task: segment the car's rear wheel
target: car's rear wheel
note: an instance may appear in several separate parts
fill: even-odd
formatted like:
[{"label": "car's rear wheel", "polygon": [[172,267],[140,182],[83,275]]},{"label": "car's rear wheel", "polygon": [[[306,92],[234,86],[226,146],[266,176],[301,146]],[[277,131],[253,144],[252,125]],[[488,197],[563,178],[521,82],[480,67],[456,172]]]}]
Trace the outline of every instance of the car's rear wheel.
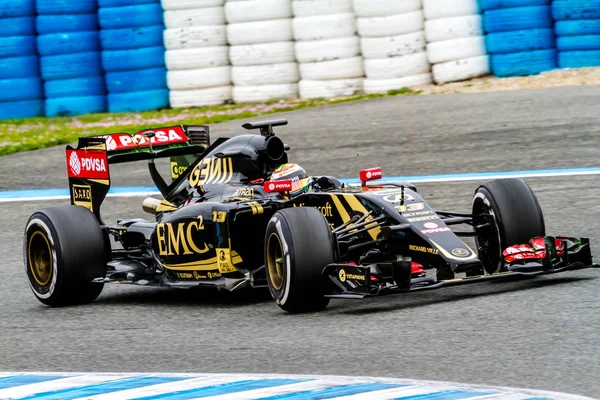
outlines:
[{"label": "car's rear wheel", "polygon": [[105,237],[94,215],[88,210],[80,206],[67,205],[43,209],[32,214],[26,225],[24,240],[24,257],[26,273],[32,290],[37,299],[44,304],[51,306],[63,306],[93,302],[101,293],[104,283],[92,282],[97,278],[105,278],[107,263],[107,253],[105,245]]},{"label": "car's rear wheel", "polygon": [[[472,211],[475,216],[475,223],[481,227],[476,229],[476,243],[479,250],[479,257],[483,264],[485,271],[490,274],[504,271],[502,252],[506,247],[517,244],[528,243],[533,237],[545,236],[545,224],[543,214],[536,196],[529,186],[522,179],[500,179],[481,185],[475,192],[472,205]],[[485,224],[486,220],[476,216],[491,215],[490,224]]]},{"label": "car's rear wheel", "polygon": [[308,207],[284,209],[276,212],[267,225],[265,241],[265,268],[268,285],[271,295],[279,307],[286,311],[295,313],[319,311],[325,309],[329,302],[329,298],[324,297],[326,290],[325,282],[322,273],[325,266],[335,261],[335,255],[332,234],[329,226],[326,220],[318,210]]}]

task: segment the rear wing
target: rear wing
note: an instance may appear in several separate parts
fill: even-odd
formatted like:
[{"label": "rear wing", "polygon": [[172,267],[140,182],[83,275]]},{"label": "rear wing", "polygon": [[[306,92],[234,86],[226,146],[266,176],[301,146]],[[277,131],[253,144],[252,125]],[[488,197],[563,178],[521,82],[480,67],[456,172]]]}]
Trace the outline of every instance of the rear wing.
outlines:
[{"label": "rear wing", "polygon": [[80,137],[76,149],[67,144],[66,151],[66,160],[71,200],[71,204],[83,206],[93,212],[101,223],[100,207],[110,188],[110,164],[148,160],[152,177],[161,192],[167,186],[156,170],[152,160],[159,158],[176,157],[180,169],[185,167],[180,164],[185,161],[185,156],[200,156],[210,145],[209,127],[203,125],[197,126],[181,125],[140,131],[134,134],[118,133],[108,135],[88,137]]}]

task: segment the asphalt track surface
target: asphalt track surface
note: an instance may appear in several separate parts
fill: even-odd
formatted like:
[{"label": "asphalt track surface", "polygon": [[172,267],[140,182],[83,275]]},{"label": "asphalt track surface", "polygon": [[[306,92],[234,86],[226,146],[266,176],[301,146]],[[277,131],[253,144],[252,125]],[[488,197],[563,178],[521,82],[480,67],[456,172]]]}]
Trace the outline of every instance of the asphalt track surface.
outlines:
[{"label": "asphalt track surface", "polygon": [[[0,371],[228,372],[363,375],[453,381],[559,391],[600,398],[600,269],[511,282],[496,282],[360,301],[333,300],[325,313],[292,316],[282,313],[264,292],[224,295],[109,285],[93,305],[51,310],[38,303],[27,285],[22,259],[22,233],[27,217],[37,209],[65,201],[1,203],[0,256]],[[290,125],[276,130],[292,148],[291,159],[303,165],[310,173],[354,177],[362,167],[382,166],[386,175],[412,175],[600,166],[600,86],[525,91],[388,98],[275,115],[289,119]],[[594,257],[600,257],[600,188],[598,176],[525,179],[537,193],[550,233],[591,237]],[[66,187],[64,147],[0,157],[0,190]],[[473,191],[481,181],[422,185],[418,189],[437,208],[468,212]],[[151,217],[142,212],[140,198],[109,198],[102,210],[106,222],[127,216]],[[112,168],[113,185],[151,185],[143,163]],[[213,137],[242,133],[240,121],[213,126]]]}]

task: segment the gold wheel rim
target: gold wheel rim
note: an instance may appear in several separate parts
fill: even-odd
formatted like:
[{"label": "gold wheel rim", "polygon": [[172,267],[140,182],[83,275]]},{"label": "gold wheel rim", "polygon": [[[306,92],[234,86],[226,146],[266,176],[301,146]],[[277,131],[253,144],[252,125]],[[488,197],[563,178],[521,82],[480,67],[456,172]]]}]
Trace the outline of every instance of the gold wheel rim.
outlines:
[{"label": "gold wheel rim", "polygon": [[268,240],[267,247],[267,265],[270,281],[274,289],[280,291],[283,285],[284,273],[284,265],[282,248],[280,240],[276,233],[271,233]]},{"label": "gold wheel rim", "polygon": [[45,234],[39,231],[35,231],[31,236],[29,240],[28,251],[28,260],[29,268],[34,279],[38,285],[45,286],[50,282],[53,270],[52,255],[50,244]]}]

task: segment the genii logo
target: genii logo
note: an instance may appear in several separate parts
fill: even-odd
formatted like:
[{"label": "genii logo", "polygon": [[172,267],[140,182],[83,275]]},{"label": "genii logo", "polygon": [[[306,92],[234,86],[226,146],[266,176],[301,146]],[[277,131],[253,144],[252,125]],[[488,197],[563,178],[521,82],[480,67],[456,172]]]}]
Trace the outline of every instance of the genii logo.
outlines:
[{"label": "genii logo", "polygon": [[106,156],[106,152],[102,151],[67,150],[67,168],[69,177],[87,179],[109,179],[108,161]]}]

